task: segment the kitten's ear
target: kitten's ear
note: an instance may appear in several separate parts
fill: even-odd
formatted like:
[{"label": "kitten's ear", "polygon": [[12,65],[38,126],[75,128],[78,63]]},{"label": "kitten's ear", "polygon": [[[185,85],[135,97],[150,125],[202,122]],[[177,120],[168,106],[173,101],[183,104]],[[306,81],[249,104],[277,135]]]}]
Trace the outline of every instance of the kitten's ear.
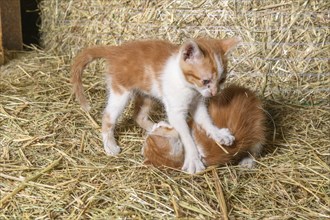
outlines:
[{"label": "kitten's ear", "polygon": [[229,38],[221,40],[220,41],[220,45],[226,56],[228,54],[242,42],[242,39],[239,37],[232,37],[234,38]]},{"label": "kitten's ear", "polygon": [[181,51],[181,53],[183,61],[187,62],[191,62],[192,63],[197,60],[201,58],[202,58],[203,54],[197,43],[194,41],[192,40],[187,42],[182,46]]}]

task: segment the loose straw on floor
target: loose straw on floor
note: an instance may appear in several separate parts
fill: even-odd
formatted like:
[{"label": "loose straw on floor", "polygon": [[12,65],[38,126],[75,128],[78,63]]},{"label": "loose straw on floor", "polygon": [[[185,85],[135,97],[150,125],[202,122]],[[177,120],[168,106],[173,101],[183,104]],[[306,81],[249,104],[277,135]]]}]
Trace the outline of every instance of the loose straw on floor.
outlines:
[{"label": "loose straw on floor", "polygon": [[32,181],[38,178],[43,174],[51,170],[58,165],[62,159],[62,157],[60,157],[60,158],[56,160],[43,169],[39,172],[28,177],[17,187],[10,193],[4,197],[0,200],[0,207],[2,208],[6,203],[9,199],[13,197],[27,186],[29,181]]}]

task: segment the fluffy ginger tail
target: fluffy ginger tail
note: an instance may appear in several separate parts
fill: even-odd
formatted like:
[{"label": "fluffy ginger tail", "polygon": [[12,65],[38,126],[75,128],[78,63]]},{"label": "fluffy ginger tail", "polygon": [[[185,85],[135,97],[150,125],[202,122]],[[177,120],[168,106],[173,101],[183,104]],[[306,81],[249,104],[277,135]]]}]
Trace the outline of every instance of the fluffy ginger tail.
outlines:
[{"label": "fluffy ginger tail", "polygon": [[88,101],[84,93],[82,82],[82,73],[87,64],[94,60],[94,59],[101,58],[105,58],[107,54],[109,51],[110,47],[106,46],[95,46],[97,47],[93,47],[87,48],[80,52],[75,58],[71,67],[71,82],[73,85],[73,92],[75,95],[77,100],[85,111],[89,111],[90,110],[90,106]]}]

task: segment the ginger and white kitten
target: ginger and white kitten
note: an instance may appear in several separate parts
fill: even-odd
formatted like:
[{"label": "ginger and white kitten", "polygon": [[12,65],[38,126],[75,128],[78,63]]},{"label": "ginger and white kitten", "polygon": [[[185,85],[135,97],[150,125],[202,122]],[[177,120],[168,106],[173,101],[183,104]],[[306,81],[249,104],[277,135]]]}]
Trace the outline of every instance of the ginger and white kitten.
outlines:
[{"label": "ginger and white kitten", "polygon": [[[266,117],[261,105],[261,101],[249,90],[245,88],[232,85],[225,89],[217,96],[211,98],[208,109],[213,120],[216,126],[229,128],[233,133],[235,137],[235,143],[231,146],[222,146],[227,152],[224,151],[215,141],[208,137],[206,133],[196,122],[192,121],[188,124],[192,129],[194,139],[202,158],[203,163],[207,166],[214,165],[223,165],[227,163],[234,163],[239,162],[242,166],[250,168],[255,164],[253,157],[257,157],[261,150],[266,138],[266,125],[265,123]],[[154,125],[152,130],[148,135],[142,152],[145,158],[145,163],[160,167],[170,167],[178,169],[183,165],[185,150],[175,129],[165,122],[160,122]]]},{"label": "ginger and white kitten", "polygon": [[141,107],[141,111],[135,114],[140,125],[149,131],[153,125],[148,119],[147,115],[151,97],[159,100],[164,104],[169,122],[179,134],[185,150],[185,160],[181,169],[189,173],[199,172],[205,169],[186,120],[188,112],[192,114],[194,121],[202,127],[213,140],[225,145],[231,145],[235,138],[227,128],[219,128],[214,125],[211,120],[204,102],[205,97],[210,97],[217,94],[219,86],[225,81],[227,60],[225,54],[239,43],[236,37],[222,40],[206,39],[189,40],[181,46],[164,41],[134,41],[118,46],[99,46],[87,48],[80,52],[74,60],[72,67],[72,75],[73,91],[85,111],[90,108],[83,91],[82,80],[82,72],[87,64],[97,58],[105,58],[108,65],[106,76],[107,88],[109,92],[108,102],[105,109],[102,121],[102,133],[104,148],[107,154],[114,155],[120,153],[120,148],[117,144],[114,137],[114,128],[117,120],[123,111],[131,96],[135,94],[142,94],[149,97],[142,101],[145,105]]}]

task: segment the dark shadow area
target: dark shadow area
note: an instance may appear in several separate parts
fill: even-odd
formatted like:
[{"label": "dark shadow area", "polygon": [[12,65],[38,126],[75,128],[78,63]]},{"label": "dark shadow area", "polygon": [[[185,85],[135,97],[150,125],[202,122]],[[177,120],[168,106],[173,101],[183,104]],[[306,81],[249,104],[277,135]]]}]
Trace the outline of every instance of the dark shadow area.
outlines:
[{"label": "dark shadow area", "polygon": [[262,156],[264,156],[268,154],[271,154],[275,152],[278,146],[277,143],[283,141],[283,138],[279,126],[283,120],[283,109],[280,107],[278,107],[278,104],[273,102],[272,100],[262,100],[263,104],[263,107],[267,117],[266,123],[267,129],[267,140],[262,152]]},{"label": "dark shadow area", "polygon": [[40,33],[39,29],[41,21],[39,13],[38,4],[39,4],[41,0],[20,0],[21,8],[22,31],[23,39],[24,49],[29,49],[29,45],[30,46],[34,45],[38,47],[40,46]]}]

